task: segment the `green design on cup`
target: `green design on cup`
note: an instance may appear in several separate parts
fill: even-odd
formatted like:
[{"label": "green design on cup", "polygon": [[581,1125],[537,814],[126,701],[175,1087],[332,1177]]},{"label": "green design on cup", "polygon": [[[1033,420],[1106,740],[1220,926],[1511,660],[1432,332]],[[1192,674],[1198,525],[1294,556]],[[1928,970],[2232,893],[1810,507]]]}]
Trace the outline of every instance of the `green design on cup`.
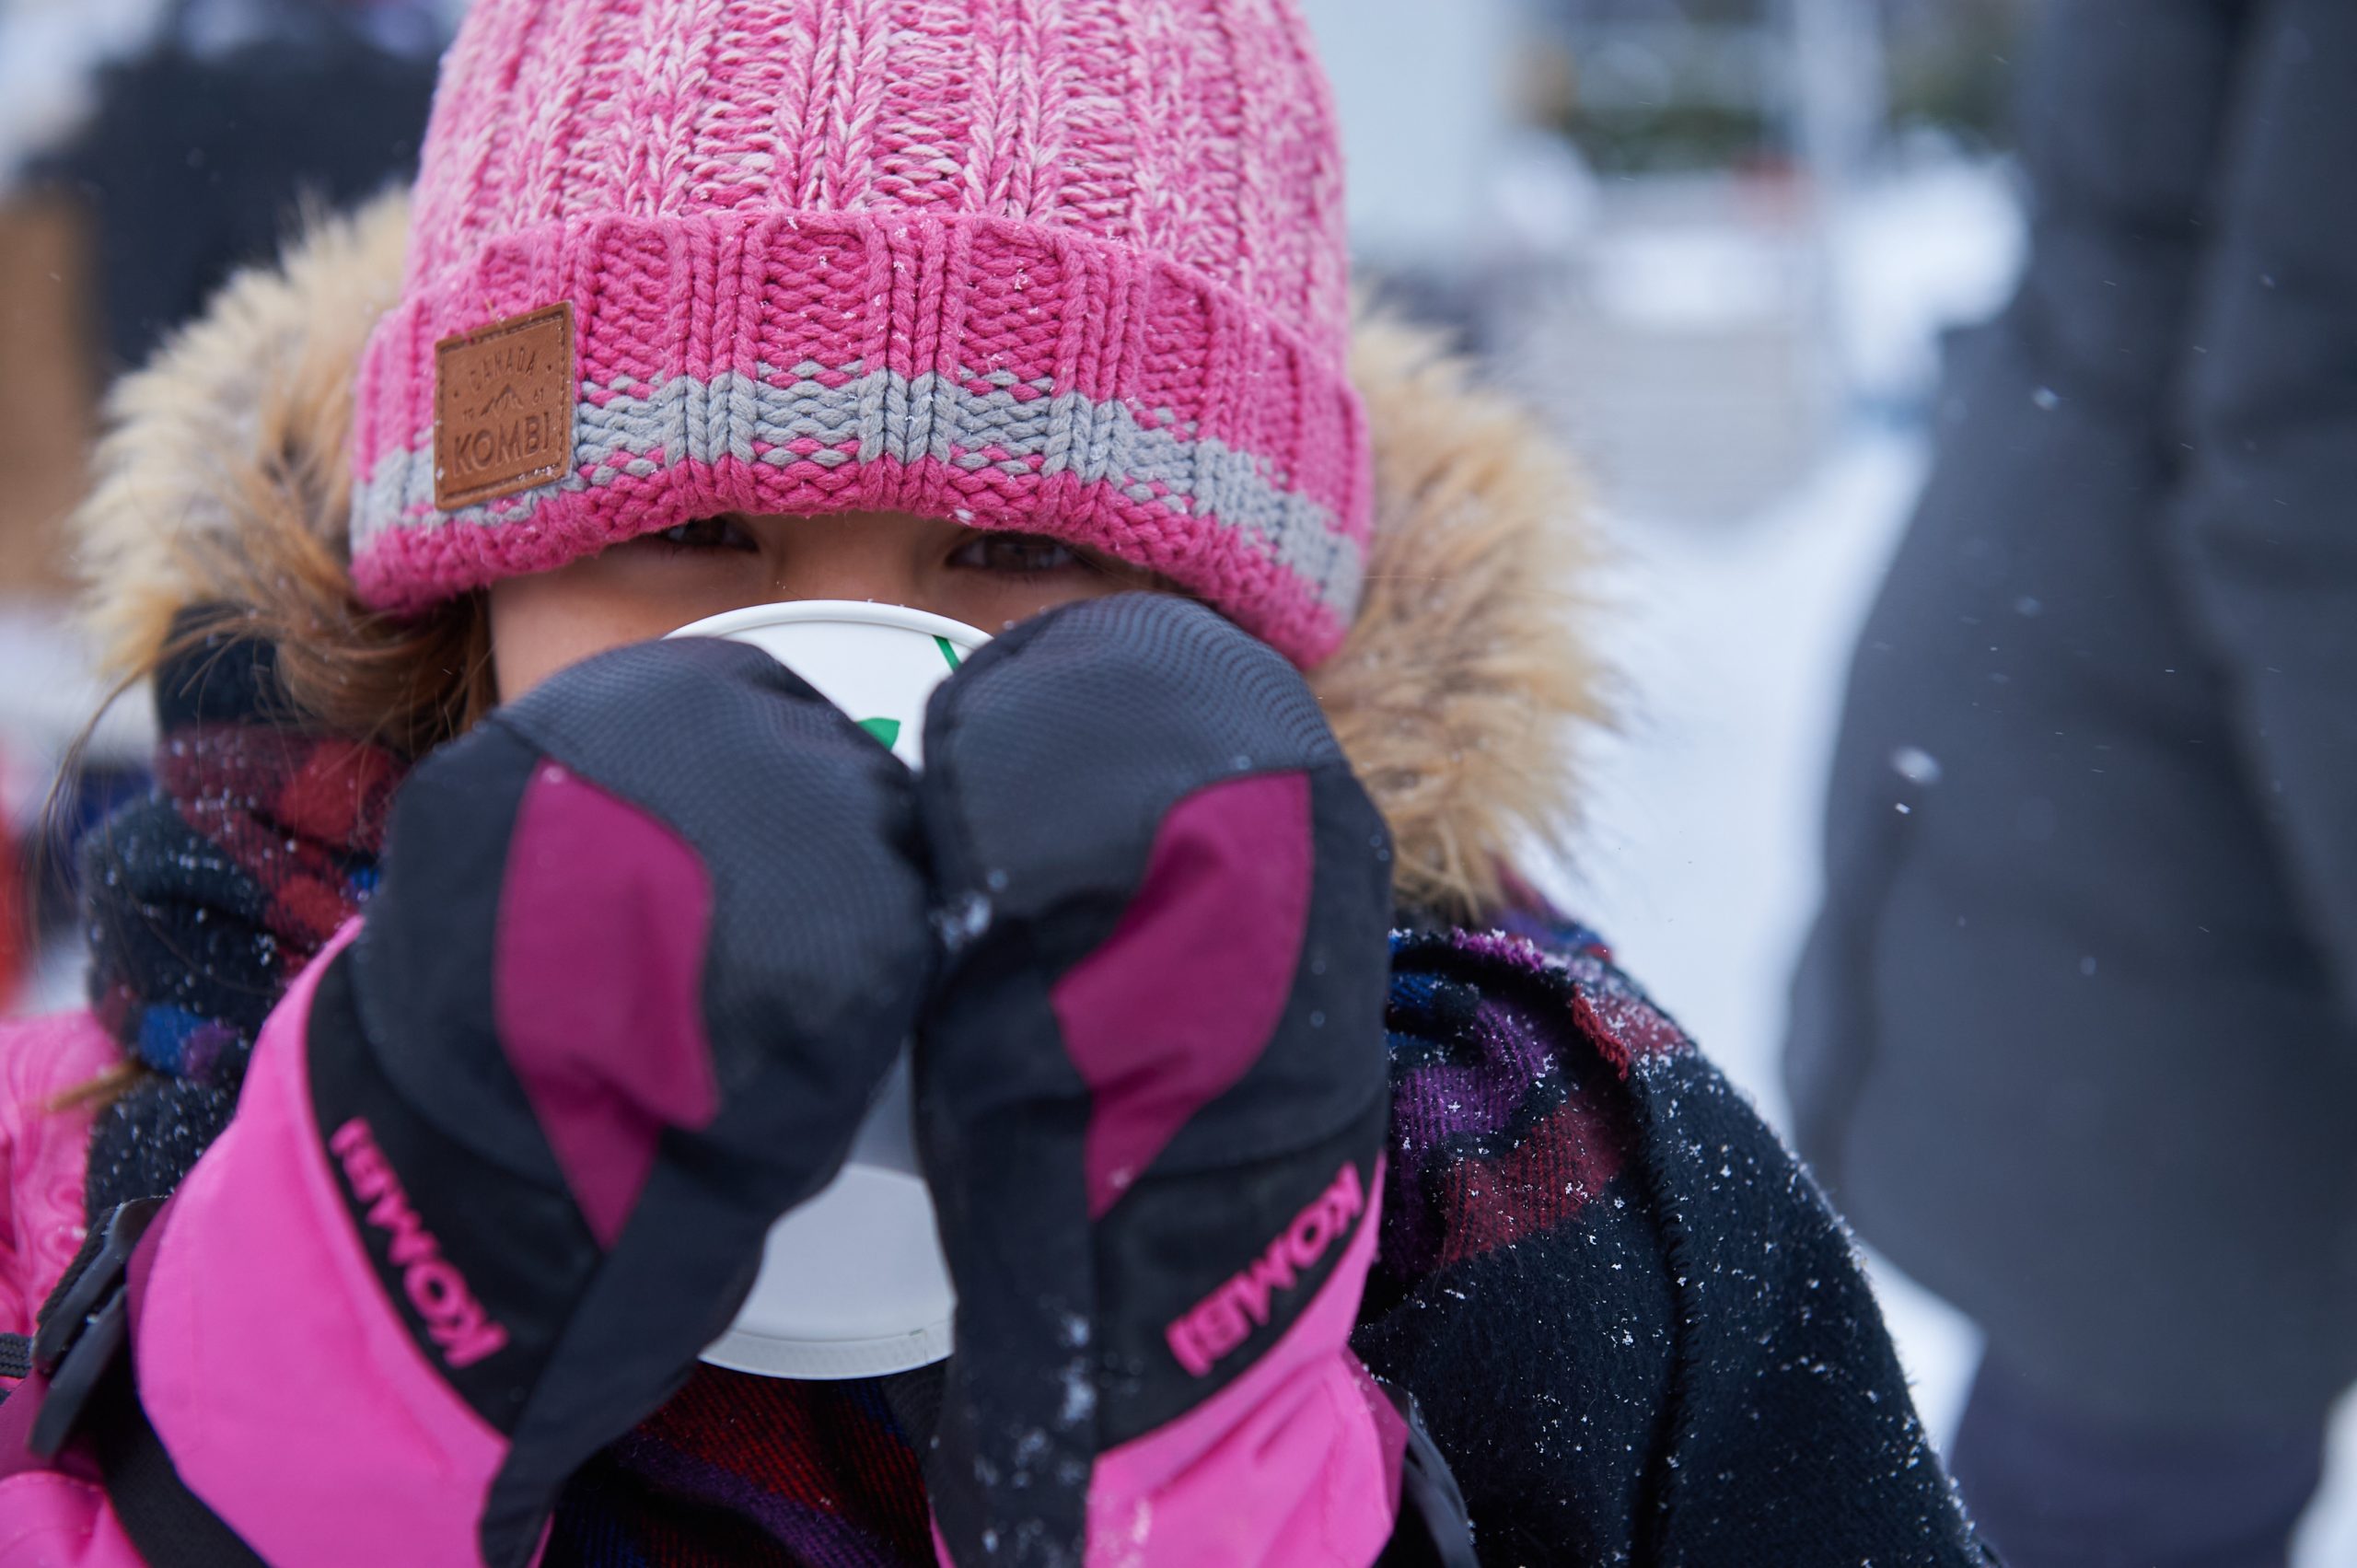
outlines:
[{"label": "green design on cup", "polygon": [[935,633],[933,639],[952,670],[956,670],[960,667],[961,661],[956,647],[946,638]]},{"label": "green design on cup", "polygon": [[865,730],[888,749],[896,744],[901,726],[900,721],[893,718],[877,717],[857,721],[860,727]]}]

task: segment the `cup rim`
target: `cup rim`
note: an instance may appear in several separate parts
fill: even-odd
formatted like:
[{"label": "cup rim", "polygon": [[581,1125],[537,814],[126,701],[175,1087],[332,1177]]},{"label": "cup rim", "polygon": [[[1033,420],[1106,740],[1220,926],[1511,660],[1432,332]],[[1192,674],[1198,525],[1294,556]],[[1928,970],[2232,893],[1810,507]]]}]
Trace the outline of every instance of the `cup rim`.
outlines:
[{"label": "cup rim", "polygon": [[975,651],[992,640],[989,634],[970,625],[932,612],[881,602],[825,599],[777,601],[749,606],[698,620],[667,633],[667,639],[686,636],[730,637],[772,626],[818,623],[877,626],[942,638],[964,652]]}]

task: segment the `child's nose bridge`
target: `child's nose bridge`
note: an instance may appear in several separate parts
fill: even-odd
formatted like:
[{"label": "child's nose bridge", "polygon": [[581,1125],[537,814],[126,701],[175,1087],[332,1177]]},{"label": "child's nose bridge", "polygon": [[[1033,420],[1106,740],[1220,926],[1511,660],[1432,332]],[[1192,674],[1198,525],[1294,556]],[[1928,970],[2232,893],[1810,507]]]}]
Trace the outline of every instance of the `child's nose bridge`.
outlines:
[{"label": "child's nose bridge", "polygon": [[888,515],[853,514],[849,516],[782,519],[773,533],[770,550],[774,597],[780,600],[840,599],[889,603],[926,608],[917,602],[925,588],[909,521]]}]

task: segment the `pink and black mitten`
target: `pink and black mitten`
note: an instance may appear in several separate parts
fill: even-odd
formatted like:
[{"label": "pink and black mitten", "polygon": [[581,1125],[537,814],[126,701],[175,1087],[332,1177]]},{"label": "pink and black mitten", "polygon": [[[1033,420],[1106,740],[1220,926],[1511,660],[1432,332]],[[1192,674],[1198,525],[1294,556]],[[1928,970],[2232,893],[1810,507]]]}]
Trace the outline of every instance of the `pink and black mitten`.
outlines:
[{"label": "pink and black mitten", "polygon": [[1169,596],[1130,595],[1063,608],[1019,627],[975,656],[933,699],[918,797],[938,884],[947,958],[920,1034],[918,1134],[959,1298],[952,1358],[928,1477],[940,1551],[948,1562],[1348,1565],[1364,1568],[1386,1548],[1398,1509],[1399,1423],[1345,1347],[1376,1240],[1379,1156],[1389,1108],[1383,1029],[1391,870],[1385,826],[1347,765],[1303,679],[1279,655],[1206,609]]},{"label": "pink and black mitten", "polygon": [[[620,649],[561,674],[421,764],[398,798],[377,893],[358,940],[321,979],[308,1033],[315,1119],[382,1287],[429,1362],[506,1445],[478,1527],[483,1562],[521,1563],[533,1550],[557,1490],[581,1461],[660,1405],[732,1316],[752,1277],[769,1225],[834,1173],[877,1086],[912,1026],[931,960],[910,776],[901,764],[765,652],[720,641],[685,640]],[[424,1236],[447,1271],[429,1289],[415,1277]]]}]

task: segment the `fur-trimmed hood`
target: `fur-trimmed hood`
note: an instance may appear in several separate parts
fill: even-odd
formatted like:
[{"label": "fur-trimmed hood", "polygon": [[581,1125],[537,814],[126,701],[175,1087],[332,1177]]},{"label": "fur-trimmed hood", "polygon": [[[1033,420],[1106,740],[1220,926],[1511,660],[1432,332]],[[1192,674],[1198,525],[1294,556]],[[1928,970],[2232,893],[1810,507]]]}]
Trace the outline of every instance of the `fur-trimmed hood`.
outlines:
[{"label": "fur-trimmed hood", "polygon": [[[1364,602],[1348,641],[1312,678],[1340,738],[1394,830],[1402,901],[1457,914],[1494,904],[1510,880],[1509,857],[1560,836],[1577,803],[1573,755],[1578,728],[1601,717],[1600,672],[1584,640],[1579,581],[1592,548],[1576,485],[1554,446],[1531,416],[1473,381],[1430,337],[1394,322],[1368,318],[1355,331],[1352,370],[1369,411],[1376,469],[1376,513]],[[387,197],[350,216],[316,223],[276,267],[248,271],[112,396],[96,487],[75,517],[76,558],[103,659],[118,677],[148,669],[180,609],[238,598],[218,563],[257,553],[236,546],[299,533],[341,559],[350,508],[347,450],[354,366],[371,324],[398,296],[408,215],[405,201]]]}]

